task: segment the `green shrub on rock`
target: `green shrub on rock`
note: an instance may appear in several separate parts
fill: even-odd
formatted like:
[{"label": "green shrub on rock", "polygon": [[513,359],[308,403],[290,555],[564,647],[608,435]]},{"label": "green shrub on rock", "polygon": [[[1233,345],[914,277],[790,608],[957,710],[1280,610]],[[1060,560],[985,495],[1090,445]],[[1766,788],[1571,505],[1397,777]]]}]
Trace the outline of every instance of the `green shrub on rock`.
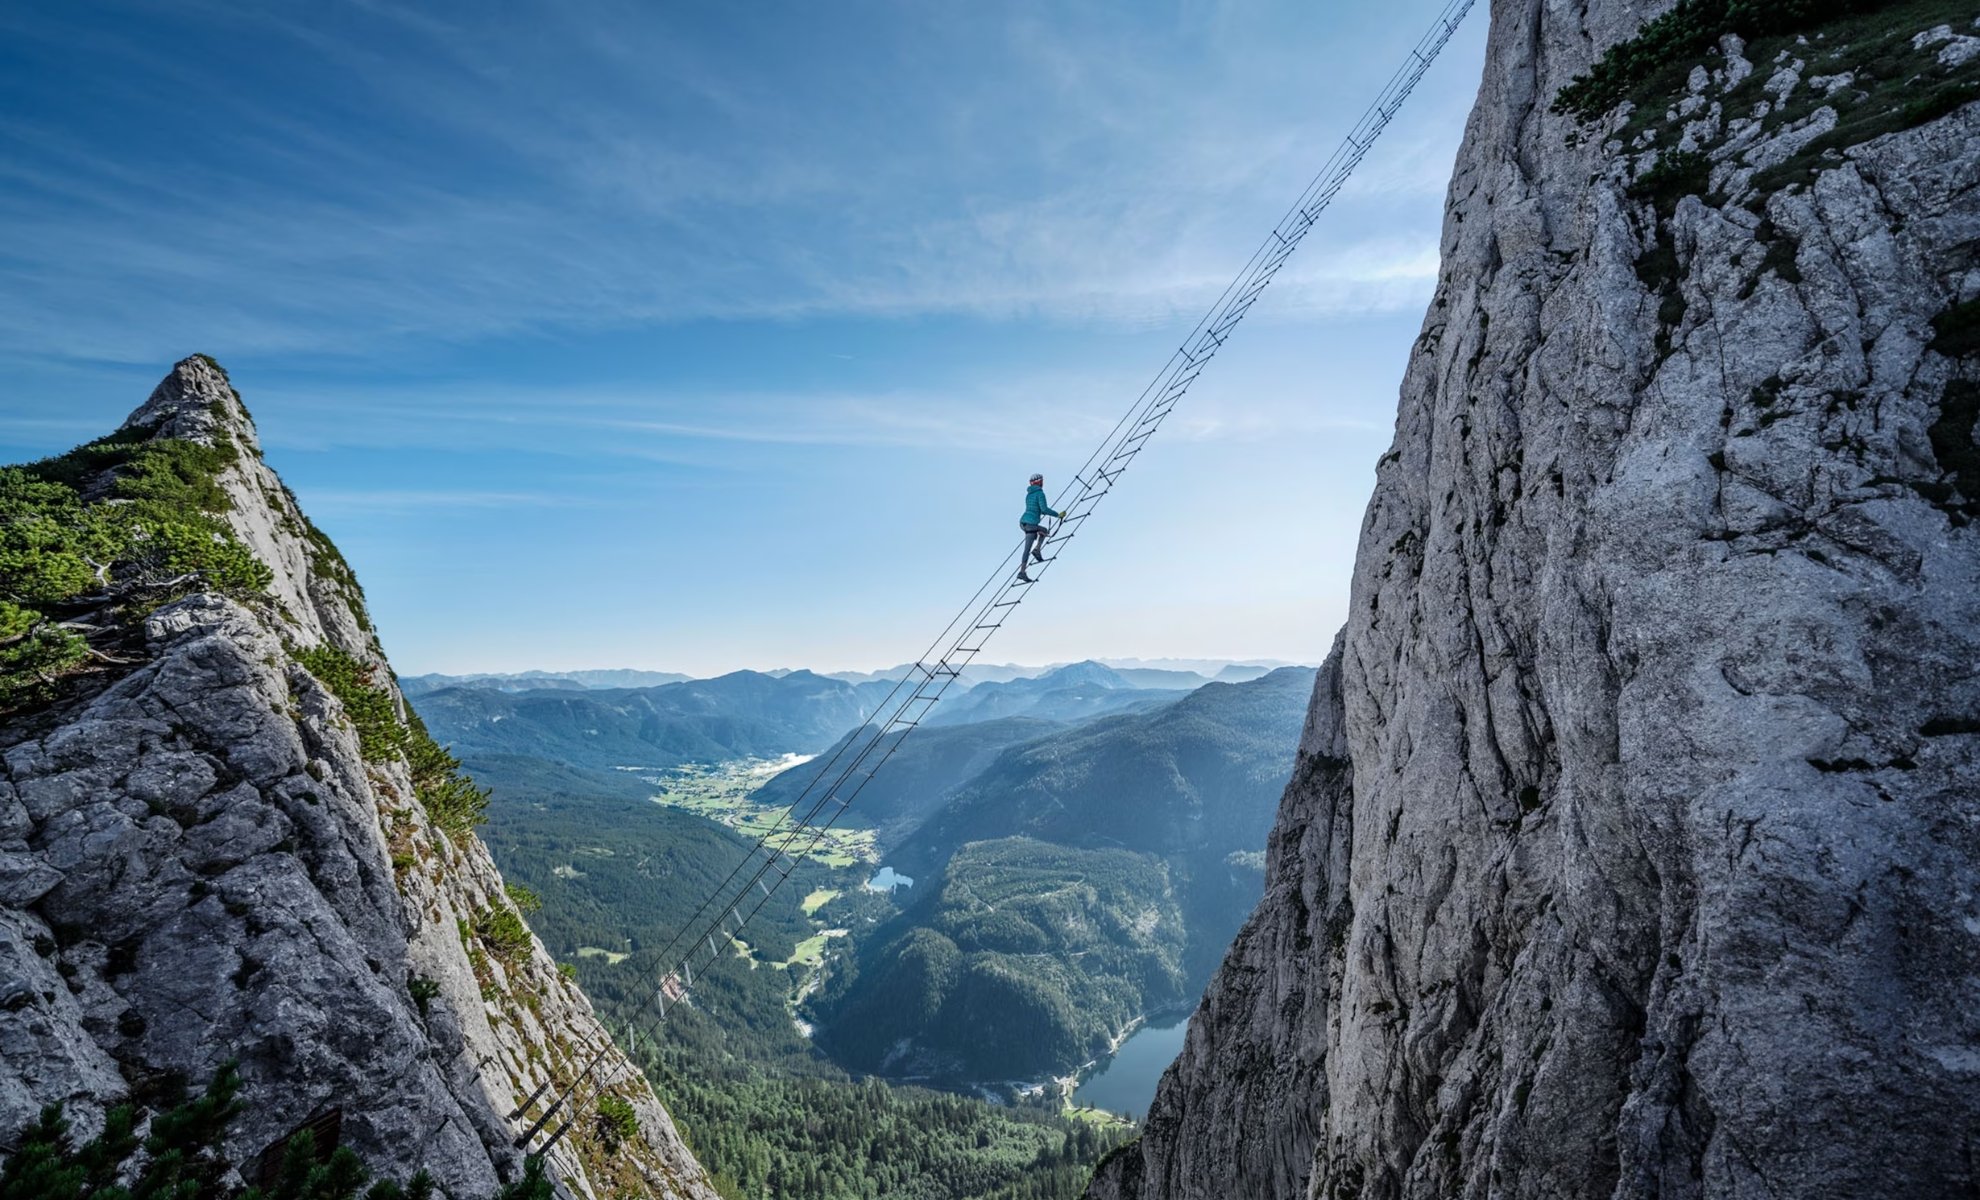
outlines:
[{"label": "green shrub on rock", "polygon": [[636,1112],[629,1102],[618,1096],[608,1094],[600,1097],[597,1106],[597,1122],[599,1135],[609,1152],[615,1153],[621,1143],[637,1137],[640,1128]]},{"label": "green shrub on rock", "polygon": [[[106,1112],[104,1131],[88,1143],[76,1144],[60,1104],[45,1107],[37,1124],[25,1131],[0,1170],[0,1196],[8,1200],[333,1200],[428,1200],[438,1192],[434,1179],[421,1169],[403,1186],[389,1179],[372,1182],[371,1171],[349,1147],[322,1154],[311,1131],[299,1132],[282,1146],[272,1183],[264,1187],[230,1188],[224,1183],[233,1166],[224,1156],[224,1138],[245,1107],[238,1098],[242,1082],[232,1063],[222,1067],[203,1095],[155,1114],[145,1137],[136,1136],[140,1111],[127,1104]],[[494,1200],[549,1200],[554,1193],[541,1159],[531,1156],[521,1177],[498,1192]]]},{"label": "green shrub on rock", "polygon": [[0,468],[0,601],[10,606],[0,623],[0,709],[9,709],[49,697],[58,678],[89,660],[88,643],[65,620],[112,636],[127,631],[160,604],[201,589],[251,601],[263,598],[273,573],[240,543],[220,515],[229,505],[218,475],[237,458],[232,444],[151,438],[144,431],[121,431],[57,457],[18,467]]},{"label": "green shrub on rock", "polygon": [[485,821],[490,791],[476,785],[473,779],[462,772],[460,761],[435,742],[418,716],[408,709],[409,729],[406,754],[418,797],[434,826],[455,840],[471,835],[474,829]]},{"label": "green shrub on rock", "polygon": [[294,652],[295,659],[341,702],[359,737],[361,753],[368,762],[383,762],[404,751],[409,733],[399,718],[396,704],[390,692],[375,683],[378,668],[334,646],[328,644]]},{"label": "green shrub on rock", "polygon": [[515,909],[504,906],[486,908],[474,918],[473,927],[475,934],[495,957],[507,963],[517,963],[527,958],[532,947],[533,937],[526,923]]},{"label": "green shrub on rock", "polygon": [[1635,36],[1611,47],[1588,72],[1576,78],[1557,94],[1553,107],[1586,121],[1596,119],[1626,100],[1637,86],[1666,71],[1685,68],[1728,33],[1747,39],[1797,31],[1834,19],[1874,12],[1891,5],[1896,0],[1682,0],[1667,13],[1645,24]]},{"label": "green shrub on rock", "polygon": [[383,763],[401,755],[405,760],[419,800],[436,828],[455,840],[468,835],[486,819],[488,793],[462,772],[460,762],[434,741],[419,718],[408,709],[402,721],[398,704],[377,678],[378,668],[334,646],[327,645],[293,652],[296,660],[339,699],[359,734],[361,751],[368,761]]}]

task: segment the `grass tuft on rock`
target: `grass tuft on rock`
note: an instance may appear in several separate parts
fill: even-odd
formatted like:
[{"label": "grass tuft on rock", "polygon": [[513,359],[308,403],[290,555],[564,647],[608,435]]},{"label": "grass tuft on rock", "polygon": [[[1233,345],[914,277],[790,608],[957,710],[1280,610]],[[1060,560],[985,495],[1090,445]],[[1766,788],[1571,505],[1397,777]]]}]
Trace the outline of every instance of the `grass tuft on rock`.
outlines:
[{"label": "grass tuft on rock", "polygon": [[[1730,182],[1740,201],[1764,216],[1766,197],[1791,188],[1808,186],[1820,172],[1842,165],[1853,147],[1945,117],[1980,98],[1980,59],[1940,62],[1939,43],[1916,44],[1916,34],[1942,25],[1964,31],[1973,20],[1969,0],[1683,0],[1675,9],[1645,25],[1637,36],[1612,48],[1595,68],[1558,93],[1554,107],[1589,122],[1629,101],[1633,110],[1613,135],[1632,152],[1670,153],[1701,112],[1682,105],[1693,69],[1724,62],[1716,42],[1730,32],[1746,39],[1742,55],[1754,69],[1731,86],[1719,75],[1698,97],[1729,122],[1758,121],[1762,136],[1771,136],[1827,111],[1833,114],[1833,126],[1802,144],[1785,160]],[[1788,66],[1800,76],[1785,94],[1769,85]]]},{"label": "grass tuft on rock", "polygon": [[1637,177],[1629,186],[1629,194],[1654,206],[1662,218],[1667,219],[1673,214],[1679,201],[1687,195],[1703,195],[1708,190],[1711,165],[1706,155],[1700,151],[1672,150],[1664,153],[1653,166]]},{"label": "grass tuft on rock", "polygon": [[[243,1083],[233,1063],[223,1065],[202,1096],[172,1101],[144,1123],[145,1109],[129,1103],[108,1110],[100,1134],[86,1142],[78,1141],[60,1103],[43,1108],[37,1123],[21,1133],[0,1171],[0,1196],[10,1200],[95,1200],[230,1197],[247,1200],[427,1200],[438,1193],[434,1179],[424,1170],[415,1170],[404,1186],[389,1178],[374,1180],[371,1169],[348,1147],[320,1147],[312,1131],[302,1131],[269,1148],[261,1171],[254,1162],[235,1164],[226,1155],[226,1140],[247,1107],[238,1097]],[[539,1157],[531,1156],[521,1177],[498,1192],[495,1200],[550,1200],[555,1193]],[[243,1189],[236,1172],[259,1180]]]}]

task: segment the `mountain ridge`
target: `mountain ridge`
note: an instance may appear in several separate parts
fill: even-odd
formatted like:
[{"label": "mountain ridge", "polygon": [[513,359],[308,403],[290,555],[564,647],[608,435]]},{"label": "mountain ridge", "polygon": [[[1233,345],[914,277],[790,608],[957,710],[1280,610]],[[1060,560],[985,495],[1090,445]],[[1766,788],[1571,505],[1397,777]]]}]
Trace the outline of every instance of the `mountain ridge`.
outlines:
[{"label": "mountain ridge", "polygon": [[[92,531],[133,511],[149,525],[99,573],[103,594],[48,603],[95,605],[88,635],[117,650],[78,664],[10,717],[0,736],[0,969],[10,1000],[0,1007],[0,1138],[18,1133],[44,1103],[63,1102],[80,1130],[99,1127],[104,1109],[167,1077],[203,1084],[228,1059],[239,1063],[245,1109],[226,1138],[229,1158],[244,1164],[310,1115],[339,1110],[343,1140],[377,1171],[402,1180],[421,1167],[458,1196],[489,1195],[523,1168],[508,1115],[548,1075],[599,1054],[636,1124],[611,1154],[591,1127],[574,1130],[551,1161],[561,1190],[585,1198],[631,1187],[702,1200],[715,1194],[648,1087],[529,931],[492,860],[473,832],[481,795],[430,740],[395,688],[352,572],[262,460],[253,424],[219,365],[198,355],[180,362],[118,433],[59,458],[0,472],[8,505],[40,505],[57,527]],[[161,589],[146,563],[177,522],[194,524],[190,566]],[[240,546],[261,571],[214,552]]]}]

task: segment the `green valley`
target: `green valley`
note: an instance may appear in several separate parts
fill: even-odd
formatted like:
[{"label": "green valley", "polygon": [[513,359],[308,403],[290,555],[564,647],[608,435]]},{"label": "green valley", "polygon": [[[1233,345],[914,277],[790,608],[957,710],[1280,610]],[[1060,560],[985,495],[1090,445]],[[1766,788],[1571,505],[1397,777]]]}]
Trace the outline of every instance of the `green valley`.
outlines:
[{"label": "green valley", "polygon": [[807,756],[792,754],[777,760],[744,759],[715,765],[687,764],[640,777],[652,785],[656,802],[704,817],[753,840],[767,838],[778,850],[833,868],[877,861],[874,831],[854,819],[844,819],[829,829],[796,833],[801,819],[792,815],[793,808],[810,808],[811,801],[770,806],[756,802],[755,793],[774,776],[784,773],[806,776]]},{"label": "green valley", "polygon": [[[668,947],[705,897],[759,839],[788,837],[820,767],[807,756],[836,749],[814,732],[848,700],[842,683],[809,691],[828,711],[808,714],[780,677],[746,677],[625,692],[440,690],[420,697],[469,741],[466,763],[493,792],[486,838],[507,875],[542,898],[529,923],[611,1022],[635,1035],[646,1067],[692,1144],[735,1196],[1072,1197],[1102,1152],[1133,1129],[1116,1115],[1072,1106],[1073,1080],[1147,1016],[1185,1011],[1262,886],[1260,848],[1289,768],[1312,672],[1286,668],[1243,683],[1143,687],[1094,663],[984,686],[967,719],[922,729],[825,837],[793,839],[794,874],[662,1018],[653,1002]],[[677,738],[688,728],[725,745],[748,739],[749,750],[706,759],[612,760],[608,755]],[[916,880],[890,894],[866,886],[886,866]],[[841,1121],[826,1163],[813,1145],[819,1120]],[[732,703],[756,716],[727,724]]]}]

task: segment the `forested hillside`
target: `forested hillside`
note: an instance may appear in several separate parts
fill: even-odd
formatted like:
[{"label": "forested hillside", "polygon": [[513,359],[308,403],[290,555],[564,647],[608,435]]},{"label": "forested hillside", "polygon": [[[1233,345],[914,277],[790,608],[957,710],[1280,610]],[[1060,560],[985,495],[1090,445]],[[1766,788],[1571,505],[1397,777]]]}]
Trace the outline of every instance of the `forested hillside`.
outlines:
[{"label": "forested hillside", "polygon": [[970,842],[1018,835],[1067,846],[1126,848],[1159,856],[1168,866],[1170,884],[1183,911],[1186,936],[1184,969],[1196,988],[1205,980],[1261,892],[1263,848],[1278,798],[1287,781],[1314,674],[1306,668],[1282,668],[1249,683],[1206,685],[1151,713],[1109,717],[1011,749],[963,785],[911,835],[890,850],[890,859],[913,876],[938,875],[951,855]]},{"label": "forested hillside", "polygon": [[1098,1161],[1131,1136],[1126,1128],[1065,1119],[1034,1107],[995,1105],[959,1095],[865,1081],[778,1077],[757,1068],[722,1069],[711,1075],[704,1060],[668,1055],[649,1066],[659,1088],[692,1128],[710,1131],[695,1144],[704,1161],[717,1165],[717,1185],[736,1200],[868,1200],[1071,1200],[1080,1194]]},{"label": "forested hillside", "polygon": [[1183,919],[1162,861],[1155,856],[1118,849],[1083,850],[1021,838],[972,843],[953,856],[932,892],[867,940],[856,955],[838,959],[814,1009],[823,1017],[820,1042],[852,1067],[898,1075],[954,1080],[1031,1079],[1064,1073],[1109,1050],[1111,1038],[1148,1010],[1174,1005],[1183,998]]},{"label": "forested hillside", "polygon": [[[629,1043],[724,1195],[734,1200],[862,1200],[875,1196],[921,1197],[925,1200],[1070,1200],[1125,1131],[1061,1117],[1056,1096],[1016,1107],[871,1081],[859,1085],[801,1034],[790,999],[808,971],[800,955],[822,922],[852,925],[885,920],[895,912],[889,899],[860,889],[866,870],[804,865],[747,929],[748,947],[699,976],[693,1005],[674,1006],[662,1022],[652,999],[663,966],[658,952],[743,849],[744,839],[704,818],[652,803],[653,785],[630,773],[564,768],[532,758],[478,759],[493,791],[486,833],[538,935]],[[837,895],[806,914],[806,900]]]},{"label": "forested hillside", "polygon": [[1073,845],[1120,845],[1157,852],[1202,849],[1220,854],[1263,848],[1277,794],[1286,781],[1315,672],[1305,668],[1283,668],[1248,684],[1209,684],[1149,714],[1117,715],[1009,751],[958,789],[953,797],[893,854],[909,870],[935,870],[955,848],[973,840],[1017,834]]}]

